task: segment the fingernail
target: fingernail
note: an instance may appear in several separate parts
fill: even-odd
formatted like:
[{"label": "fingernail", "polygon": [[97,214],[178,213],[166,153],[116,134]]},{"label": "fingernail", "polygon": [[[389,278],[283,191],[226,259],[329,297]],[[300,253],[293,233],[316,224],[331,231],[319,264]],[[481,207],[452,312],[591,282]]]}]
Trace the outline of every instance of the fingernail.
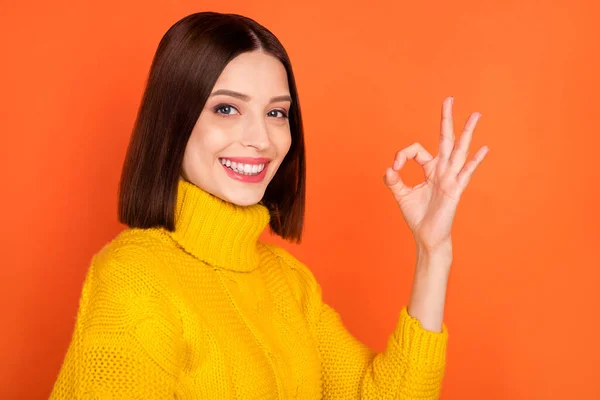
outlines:
[{"label": "fingernail", "polygon": [[386,171],[385,175],[388,181],[392,179],[394,174],[394,172],[391,168],[387,168]]},{"label": "fingernail", "polygon": [[450,98],[450,104],[453,105],[454,99],[454,98],[452,95]]},{"label": "fingernail", "polygon": [[397,159],[395,162],[394,160],[393,168],[394,170],[398,170],[400,162]]}]

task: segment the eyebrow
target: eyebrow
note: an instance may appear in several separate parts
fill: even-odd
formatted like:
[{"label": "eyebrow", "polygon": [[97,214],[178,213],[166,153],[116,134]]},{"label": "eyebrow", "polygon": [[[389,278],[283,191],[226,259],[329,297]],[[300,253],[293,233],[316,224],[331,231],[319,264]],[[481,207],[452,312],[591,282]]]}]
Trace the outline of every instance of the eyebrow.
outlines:
[{"label": "eyebrow", "polygon": [[[247,102],[252,98],[245,94],[244,94],[230,90],[225,89],[221,89],[212,93],[210,97],[221,95],[226,95],[240,99]],[[272,103],[276,102],[287,101],[292,102],[291,96],[287,95],[280,96],[271,97],[270,102]]]}]

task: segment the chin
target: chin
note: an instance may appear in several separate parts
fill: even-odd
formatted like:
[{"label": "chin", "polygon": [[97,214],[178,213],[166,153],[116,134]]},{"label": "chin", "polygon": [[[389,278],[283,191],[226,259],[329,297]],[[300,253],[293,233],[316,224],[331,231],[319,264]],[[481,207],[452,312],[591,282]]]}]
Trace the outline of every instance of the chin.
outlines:
[{"label": "chin", "polygon": [[244,193],[237,189],[234,193],[229,193],[224,200],[236,205],[241,206],[251,206],[256,204],[260,202],[264,195],[264,190],[258,190],[257,189]]}]

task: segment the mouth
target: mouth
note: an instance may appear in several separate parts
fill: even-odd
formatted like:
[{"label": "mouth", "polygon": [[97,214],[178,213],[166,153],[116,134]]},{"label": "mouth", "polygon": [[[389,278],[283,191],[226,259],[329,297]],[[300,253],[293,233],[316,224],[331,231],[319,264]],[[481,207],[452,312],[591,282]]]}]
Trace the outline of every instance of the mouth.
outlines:
[{"label": "mouth", "polygon": [[265,158],[218,158],[227,175],[232,179],[239,182],[251,184],[256,184],[261,183],[266,179],[269,164],[272,160]]},{"label": "mouth", "polygon": [[236,173],[241,175],[252,176],[257,176],[261,174],[269,164],[270,160],[266,159],[250,159],[228,158],[219,158],[220,163],[226,168]]}]

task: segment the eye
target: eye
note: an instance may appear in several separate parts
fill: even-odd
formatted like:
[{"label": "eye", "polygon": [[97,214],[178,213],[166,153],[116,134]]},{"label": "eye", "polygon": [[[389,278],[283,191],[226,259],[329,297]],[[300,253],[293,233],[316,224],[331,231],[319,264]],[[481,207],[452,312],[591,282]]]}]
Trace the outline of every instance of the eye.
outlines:
[{"label": "eye", "polygon": [[[281,118],[288,118],[288,114],[283,110],[271,110],[267,115],[272,117]],[[282,115],[279,117],[277,117],[277,113],[279,113]]]},{"label": "eye", "polygon": [[213,108],[213,109],[215,113],[223,115],[233,115],[232,111],[234,111],[239,114],[238,110],[234,107],[232,105],[226,104],[220,104]]}]

